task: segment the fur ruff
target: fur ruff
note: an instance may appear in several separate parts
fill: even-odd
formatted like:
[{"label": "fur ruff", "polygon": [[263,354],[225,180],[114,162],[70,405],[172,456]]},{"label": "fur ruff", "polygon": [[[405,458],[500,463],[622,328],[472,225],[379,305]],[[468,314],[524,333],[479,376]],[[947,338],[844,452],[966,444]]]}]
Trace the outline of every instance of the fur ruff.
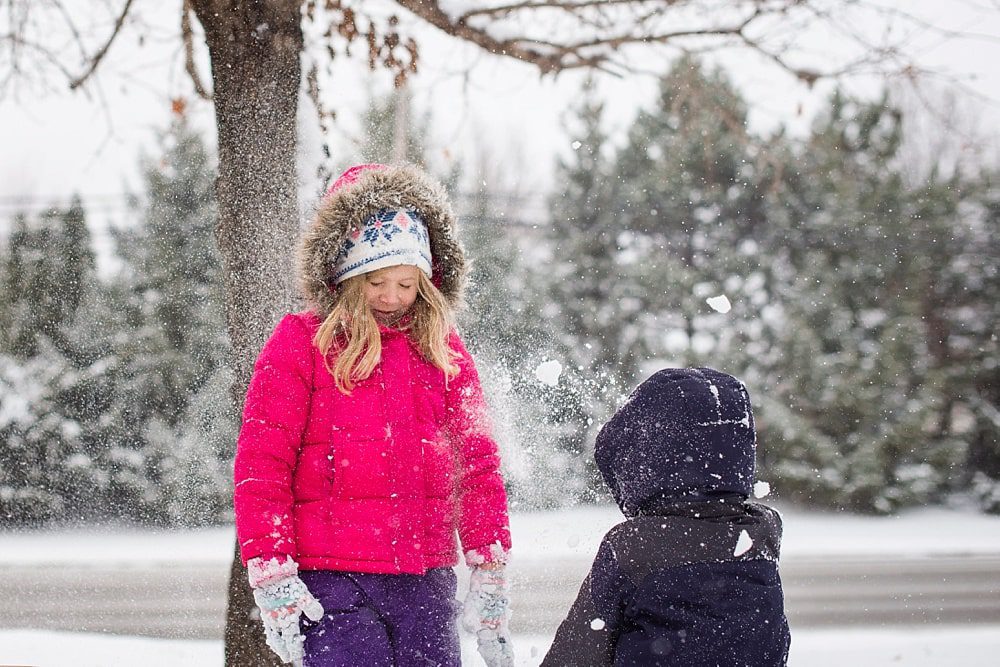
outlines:
[{"label": "fur ruff", "polygon": [[417,210],[427,224],[433,261],[433,281],[454,310],[460,307],[467,271],[464,252],[456,236],[456,220],[445,189],[421,171],[412,166],[390,166],[384,169],[368,169],[359,174],[356,180],[327,195],[319,204],[313,221],[305,233],[299,251],[299,269],[300,285],[309,307],[323,320],[331,311],[335,302],[335,287],[331,279],[334,263],[341,247],[351,230],[359,227],[367,217],[383,209],[411,207]]}]

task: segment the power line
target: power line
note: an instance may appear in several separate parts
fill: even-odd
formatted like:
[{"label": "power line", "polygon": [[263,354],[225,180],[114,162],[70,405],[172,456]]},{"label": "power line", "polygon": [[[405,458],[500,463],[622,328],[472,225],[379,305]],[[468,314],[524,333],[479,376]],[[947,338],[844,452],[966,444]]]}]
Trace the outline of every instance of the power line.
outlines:
[{"label": "power line", "polygon": [[[47,195],[0,195],[0,222],[5,218],[8,223],[16,214],[36,215],[67,209],[78,196],[88,216],[102,214],[117,217],[133,217],[147,202],[140,196],[130,192],[79,195],[71,194]],[[488,219],[496,221],[505,221],[509,224],[537,224],[543,222],[547,215],[547,195],[540,192],[527,193],[458,191],[452,197],[459,217],[468,220]],[[303,213],[308,214],[312,206],[303,206]]]}]

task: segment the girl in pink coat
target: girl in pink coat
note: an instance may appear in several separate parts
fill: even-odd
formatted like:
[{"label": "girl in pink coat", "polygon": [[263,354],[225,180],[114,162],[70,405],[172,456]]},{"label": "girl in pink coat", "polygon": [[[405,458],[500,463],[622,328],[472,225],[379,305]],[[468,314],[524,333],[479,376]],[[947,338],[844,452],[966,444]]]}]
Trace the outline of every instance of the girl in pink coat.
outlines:
[{"label": "girl in pink coat", "polygon": [[475,366],[453,326],[452,313],[459,303],[466,272],[463,252],[455,236],[455,220],[444,189],[422,172],[410,166],[360,165],[345,172],[326,194],[300,248],[301,279],[309,310],[285,316],[261,351],[248,391],[235,461],[235,504],[237,536],[270,647],[285,661],[317,667],[460,665],[454,566],[459,539],[472,575],[462,622],[477,635],[480,652],[490,667],[514,664],[507,629],[508,599],[504,568],[510,545],[506,499],[498,456]]}]

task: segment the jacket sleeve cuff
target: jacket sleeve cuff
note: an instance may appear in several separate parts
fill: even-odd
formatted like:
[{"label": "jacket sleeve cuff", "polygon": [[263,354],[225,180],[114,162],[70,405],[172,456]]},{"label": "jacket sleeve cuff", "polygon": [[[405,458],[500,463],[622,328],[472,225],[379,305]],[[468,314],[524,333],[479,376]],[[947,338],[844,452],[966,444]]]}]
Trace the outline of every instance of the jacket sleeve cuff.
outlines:
[{"label": "jacket sleeve cuff", "polygon": [[502,566],[507,564],[509,557],[509,550],[505,549],[499,541],[473,549],[467,550],[464,554],[465,560],[468,567],[475,567],[487,564],[494,564]]},{"label": "jacket sleeve cuff", "polygon": [[248,580],[252,588],[258,588],[288,577],[296,576],[298,572],[298,565],[291,557],[280,555],[266,559],[262,557],[251,558],[247,563]]}]

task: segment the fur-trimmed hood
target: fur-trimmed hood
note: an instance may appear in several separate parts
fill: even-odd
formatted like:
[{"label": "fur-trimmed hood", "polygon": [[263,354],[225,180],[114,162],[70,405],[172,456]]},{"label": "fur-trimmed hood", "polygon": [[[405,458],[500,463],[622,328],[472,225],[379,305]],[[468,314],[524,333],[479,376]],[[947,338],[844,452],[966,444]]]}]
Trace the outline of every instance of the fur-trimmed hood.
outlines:
[{"label": "fur-trimmed hood", "polygon": [[335,288],[330,278],[339,252],[350,231],[360,227],[365,219],[383,209],[413,208],[420,214],[427,226],[433,262],[433,282],[454,309],[461,304],[467,269],[464,252],[456,236],[456,220],[447,194],[443,186],[416,167],[408,165],[359,165],[346,171],[333,185],[318,206],[313,220],[303,236],[299,250],[299,281],[309,307],[324,319],[331,311],[335,301]]}]

